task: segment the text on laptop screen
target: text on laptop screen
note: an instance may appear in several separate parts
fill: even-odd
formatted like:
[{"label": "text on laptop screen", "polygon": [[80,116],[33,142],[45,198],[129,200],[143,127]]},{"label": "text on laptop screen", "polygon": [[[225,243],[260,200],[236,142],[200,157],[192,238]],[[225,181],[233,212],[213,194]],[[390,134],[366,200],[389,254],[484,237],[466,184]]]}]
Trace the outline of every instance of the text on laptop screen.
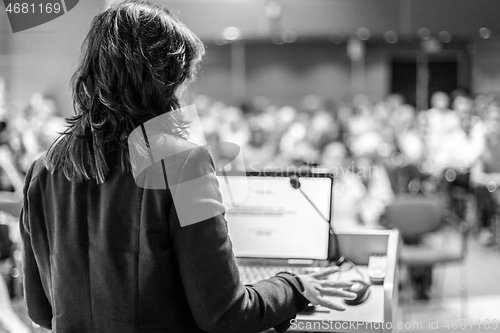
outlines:
[{"label": "text on laptop screen", "polygon": [[[226,216],[228,223],[229,234],[233,244],[233,250],[236,257],[274,258],[315,259],[327,259],[328,252],[329,225],[323,218],[330,219],[332,179],[327,177],[299,177],[300,188],[306,195],[305,197],[299,189],[292,188],[289,177],[255,176],[229,176],[225,178],[221,175],[218,177],[223,200],[227,209]],[[245,198],[236,206],[228,204],[235,198]],[[321,215],[308,200],[306,196],[312,201],[321,213]]]}]

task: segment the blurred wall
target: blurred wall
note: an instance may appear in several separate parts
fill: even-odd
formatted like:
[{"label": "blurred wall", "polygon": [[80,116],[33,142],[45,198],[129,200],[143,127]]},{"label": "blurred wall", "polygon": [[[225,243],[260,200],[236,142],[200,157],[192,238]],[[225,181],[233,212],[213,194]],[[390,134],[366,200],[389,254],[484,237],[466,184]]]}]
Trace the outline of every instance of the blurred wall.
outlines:
[{"label": "blurred wall", "polygon": [[[311,94],[323,97],[337,98],[342,94],[351,90],[351,63],[347,56],[345,43],[335,45],[327,38],[300,39],[292,44],[276,45],[271,42],[268,35],[270,27],[265,16],[265,1],[242,0],[237,2],[217,0],[205,1],[202,6],[195,0],[184,1],[163,0],[178,11],[189,27],[206,37],[207,55],[202,65],[198,81],[193,87],[193,93],[203,93],[229,103],[240,103],[243,97],[235,94],[235,84],[246,89],[245,97],[249,99],[263,95],[278,105],[290,104],[300,106],[304,96]],[[69,81],[91,18],[104,4],[105,0],[83,0],[75,9],[55,20],[24,32],[12,34],[4,8],[0,7],[0,75],[8,78],[14,104],[19,111],[26,107],[32,94],[38,91],[55,97],[64,116],[72,113],[72,107]],[[375,9],[372,2],[357,15],[348,14],[354,9],[367,3],[363,0],[352,0],[314,0],[319,6],[304,7],[304,1],[289,0],[282,15],[294,15],[289,6],[296,5],[305,10],[325,12],[315,20],[297,17],[294,24],[314,34],[320,34],[318,27],[345,22],[348,31],[354,32],[354,23],[358,24],[370,12],[374,13],[372,18],[365,21],[381,29],[397,28],[414,30],[425,17],[424,4],[430,8],[431,1],[387,0],[379,2],[380,6]],[[470,42],[471,64],[471,89],[476,93],[500,89],[500,39],[479,40],[477,36]],[[374,100],[381,99],[390,91],[390,45],[383,41],[373,42],[373,35],[366,53],[363,81],[366,93]],[[231,44],[217,45],[212,41],[212,31],[219,31],[232,22],[239,22],[242,27],[265,34],[266,38],[245,41],[243,67],[234,66],[234,56]],[[477,7],[472,6],[470,1],[461,2],[460,13],[471,12],[470,18],[458,15],[464,25],[458,25],[454,28],[465,34],[467,20],[472,20],[477,27],[483,21],[479,19],[480,8],[487,6],[497,7],[500,1],[493,3],[489,0],[477,0]],[[444,29],[444,23],[438,19],[439,13],[452,3],[446,0],[431,15],[435,19],[421,23],[434,24],[433,29]],[[328,21],[326,5],[330,1],[334,2],[349,13],[341,15],[342,10],[331,12],[337,19]],[[393,18],[408,11],[421,14],[408,22]],[[373,18],[383,16],[385,9],[387,21],[378,23]],[[483,20],[490,25],[493,10]],[[498,29],[492,25],[491,31],[493,38]],[[214,15],[221,18],[221,22],[210,20]],[[242,9],[232,14],[227,11],[236,8]],[[219,5],[223,2],[227,4],[224,10]],[[204,29],[204,25],[211,25],[210,29]]]},{"label": "blurred wall", "polygon": [[299,36],[327,36],[333,32],[346,35],[355,34],[360,27],[368,28],[373,36],[380,36],[389,30],[397,32],[400,36],[416,34],[418,29],[425,27],[435,34],[441,31],[449,31],[454,37],[477,36],[478,28],[487,27],[494,35],[500,33],[500,21],[497,16],[500,11],[500,1],[496,0],[240,0],[236,1],[226,0],[157,0],[168,5],[180,14],[180,18],[204,39],[213,39],[227,27],[232,26],[239,28],[244,38],[262,38],[269,37],[270,32],[277,28],[295,30]]},{"label": "blurred wall", "polygon": [[[263,95],[271,102],[278,105],[289,105],[300,107],[305,96],[314,95],[323,98],[338,99],[341,95],[351,93],[351,62],[347,56],[345,44],[339,45],[322,41],[309,41],[280,45],[276,45],[269,41],[253,41],[244,43],[245,55],[245,62],[244,77],[236,78],[232,75],[231,56],[231,44],[219,45],[209,44],[207,48],[207,54],[201,66],[201,71],[197,81],[193,86],[194,92],[205,94],[213,98],[234,104],[242,102],[241,98],[233,95],[232,90],[233,80],[245,80],[247,101]],[[385,52],[380,49],[375,49],[367,54],[365,65],[365,93],[375,100],[385,97],[389,88],[389,79]]]},{"label": "blurred wall", "polygon": [[261,96],[267,96],[279,105],[289,105],[300,106],[304,96],[313,95],[337,99],[343,93],[350,91],[350,76],[349,71],[350,63],[343,48],[333,44],[306,42],[294,44],[277,45],[271,44],[248,44],[247,83],[249,97]]},{"label": "blurred wall", "polygon": [[491,91],[500,92],[500,38],[494,38],[490,40],[480,41],[471,45],[472,71],[472,84],[474,92],[479,93],[487,93]]},{"label": "blurred wall", "polygon": [[[301,106],[303,97],[309,94],[337,99],[342,93],[351,93],[351,62],[347,56],[345,43],[335,44],[328,41],[299,41],[291,44],[277,45],[268,40],[245,42],[245,76],[247,92],[246,98],[250,99],[260,96],[266,96],[271,102],[281,105]],[[467,84],[458,82],[460,87],[469,87],[472,94],[500,91],[500,38],[492,38],[485,40],[477,40],[467,43],[462,42],[447,44],[444,51],[455,50],[467,53],[466,58],[464,80],[470,80]],[[232,88],[234,77],[231,64],[231,44],[218,45],[208,43],[206,57],[202,63],[199,77],[193,86],[193,92],[209,95],[215,99],[234,104],[240,103],[241,99],[234,97]],[[417,52],[419,48],[418,43],[406,45],[399,43],[391,45],[381,41],[370,43],[367,47],[364,71],[364,81],[365,93],[374,101],[382,99],[390,92],[391,68],[391,57],[403,51]]]},{"label": "blurred wall", "polygon": [[[245,63],[244,78],[247,91],[246,98],[250,100],[259,96],[265,96],[273,103],[280,105],[289,105],[300,107],[305,96],[310,95],[315,95],[319,97],[337,99],[342,95],[351,93],[353,76],[351,60],[348,58],[345,43],[335,44],[327,40],[319,40],[299,41],[291,44],[277,45],[268,40],[262,41],[245,41]],[[197,81],[193,86],[195,93],[201,93],[229,103],[238,103],[242,100],[232,95],[232,82],[235,78],[231,71],[231,44],[222,45],[208,44],[207,53],[201,67],[201,71]],[[383,99],[390,91],[390,63],[393,52],[398,52],[402,50],[415,50],[414,46],[404,46],[394,45],[390,47],[385,43],[371,43],[367,48],[364,64],[364,76],[358,79],[363,81],[364,93],[374,101]]]},{"label": "blurred wall", "polygon": [[[492,90],[500,80],[500,69],[496,72],[498,44],[494,39],[481,40],[478,29],[487,27],[492,36],[500,35],[500,22],[497,18],[500,8],[500,0],[288,0],[241,0],[237,1],[217,0],[159,0],[173,8],[187,25],[210,45],[203,67],[204,72],[196,86],[196,90],[231,103],[239,103],[241,96],[233,94],[233,87],[241,80],[245,81],[247,99],[264,95],[280,104],[299,105],[302,97],[309,94],[337,98],[341,93],[361,90],[375,100],[383,98],[390,90],[392,52],[407,43],[413,43],[412,53],[421,50],[418,34],[420,28],[426,28],[425,32],[437,37],[443,32],[448,32],[452,43],[469,43],[469,48],[459,48],[463,55],[458,86],[468,88],[474,93]],[[362,76],[352,69],[353,64],[346,56],[345,40],[350,36],[355,36],[361,27],[368,28],[371,35],[367,49]],[[218,46],[213,43],[223,40],[223,31],[228,27],[237,27],[245,45],[245,69],[235,74],[231,61],[231,45]],[[270,42],[274,32],[290,29],[296,32],[298,39],[294,44],[276,45]],[[396,32],[399,38],[397,44],[388,44],[384,39],[384,33],[390,30]],[[337,39],[342,44],[332,44],[329,39]],[[360,81],[362,88],[351,89]],[[444,43],[443,50],[449,49],[450,44]]]},{"label": "blurred wall", "polygon": [[87,31],[91,19],[103,4],[103,0],[84,0],[79,2],[75,8],[59,18],[37,27],[13,34],[9,25],[7,36],[10,44],[9,61],[12,66],[8,77],[13,103],[17,110],[21,110],[27,106],[30,96],[38,91],[55,98],[59,106],[62,115],[73,114],[69,82],[79,53],[79,49]]},{"label": "blurred wall", "polygon": [[192,94],[205,94],[217,100],[224,101],[228,103],[238,102],[233,99],[231,85],[231,45],[218,45],[210,44],[206,46],[206,55],[203,60],[199,70],[196,82],[191,85]]},{"label": "blurred wall", "polygon": [[3,2],[0,2],[0,77],[8,77],[10,70],[9,58],[10,48],[10,40],[9,40],[11,32],[7,16]]}]

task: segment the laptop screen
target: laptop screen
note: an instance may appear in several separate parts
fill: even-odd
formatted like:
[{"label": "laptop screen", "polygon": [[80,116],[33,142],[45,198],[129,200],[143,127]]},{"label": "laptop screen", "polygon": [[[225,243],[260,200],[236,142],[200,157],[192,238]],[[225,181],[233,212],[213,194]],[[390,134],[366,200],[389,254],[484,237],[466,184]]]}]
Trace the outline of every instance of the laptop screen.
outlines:
[{"label": "laptop screen", "polygon": [[226,211],[226,219],[228,223],[229,234],[233,244],[233,250],[236,257],[265,258],[308,259],[316,259],[323,260],[328,258],[329,226],[325,219],[330,220],[331,212],[333,178],[316,175],[295,178],[300,184],[300,189],[294,188],[291,184],[291,178],[287,176],[245,175],[227,175],[218,174],[219,183]]}]

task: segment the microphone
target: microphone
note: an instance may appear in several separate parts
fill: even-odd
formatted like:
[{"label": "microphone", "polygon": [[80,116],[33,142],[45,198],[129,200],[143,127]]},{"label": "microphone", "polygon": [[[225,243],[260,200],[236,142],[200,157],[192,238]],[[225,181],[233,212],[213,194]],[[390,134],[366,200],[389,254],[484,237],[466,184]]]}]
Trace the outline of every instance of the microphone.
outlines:
[{"label": "microphone", "polygon": [[338,237],[328,219],[324,217],[320,210],[301,188],[301,184],[298,176],[293,175],[289,177],[290,179],[290,185],[295,189],[300,191],[300,192],[306,199],[310,204],[318,213],[323,220],[328,224],[329,228],[329,233],[333,236],[335,245],[336,256],[339,258],[335,260],[334,264],[339,267],[345,262],[345,257],[341,254],[339,244]]}]

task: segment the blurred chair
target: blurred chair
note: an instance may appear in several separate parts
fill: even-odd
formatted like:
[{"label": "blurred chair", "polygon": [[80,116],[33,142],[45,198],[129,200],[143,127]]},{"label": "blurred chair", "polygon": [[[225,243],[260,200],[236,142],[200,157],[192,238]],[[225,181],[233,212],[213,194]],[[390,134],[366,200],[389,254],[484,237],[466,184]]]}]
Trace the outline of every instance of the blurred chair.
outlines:
[{"label": "blurred chair", "polygon": [[447,168],[443,174],[443,186],[446,193],[448,202],[447,205],[448,209],[460,218],[466,221],[468,213],[470,214],[469,210],[473,201],[473,191],[470,182],[470,169],[459,170],[451,168]]},{"label": "blurred chair", "polygon": [[19,217],[22,204],[24,181],[24,177],[16,167],[14,157],[10,149],[5,146],[0,145],[0,172],[4,172],[7,178],[14,190],[13,192],[5,191],[0,188],[0,211],[3,211],[15,217]]},{"label": "blurred chair", "polygon": [[12,301],[17,304],[22,301],[23,296],[22,271],[22,256],[20,242],[21,242],[20,235],[18,231],[19,228],[17,219],[0,211],[0,245],[0,332],[31,333],[29,325],[25,324],[13,306]]},{"label": "blurred chair", "polygon": [[[467,252],[467,242],[469,229],[468,224],[444,208],[444,201],[439,198],[433,198],[422,195],[401,195],[387,207],[385,217],[387,226],[398,228],[404,241],[417,240],[416,245],[406,245],[401,249],[400,264],[408,270],[412,268],[433,267],[437,265],[453,263],[459,264],[459,289],[461,296],[462,310],[462,317],[466,318],[468,305],[467,294],[467,275],[465,263],[465,259]],[[442,232],[449,230],[444,227],[449,226],[458,240],[456,248],[450,246],[449,242],[450,234]],[[430,244],[424,241],[425,236],[436,234],[441,237],[440,244]],[[410,297],[410,312],[412,308],[412,294],[409,273],[407,284]]]},{"label": "blurred chair", "polygon": [[23,296],[22,275],[22,265],[21,238],[19,230],[19,223],[18,218],[0,211],[0,277],[3,277],[8,288],[9,296],[11,299]]}]

